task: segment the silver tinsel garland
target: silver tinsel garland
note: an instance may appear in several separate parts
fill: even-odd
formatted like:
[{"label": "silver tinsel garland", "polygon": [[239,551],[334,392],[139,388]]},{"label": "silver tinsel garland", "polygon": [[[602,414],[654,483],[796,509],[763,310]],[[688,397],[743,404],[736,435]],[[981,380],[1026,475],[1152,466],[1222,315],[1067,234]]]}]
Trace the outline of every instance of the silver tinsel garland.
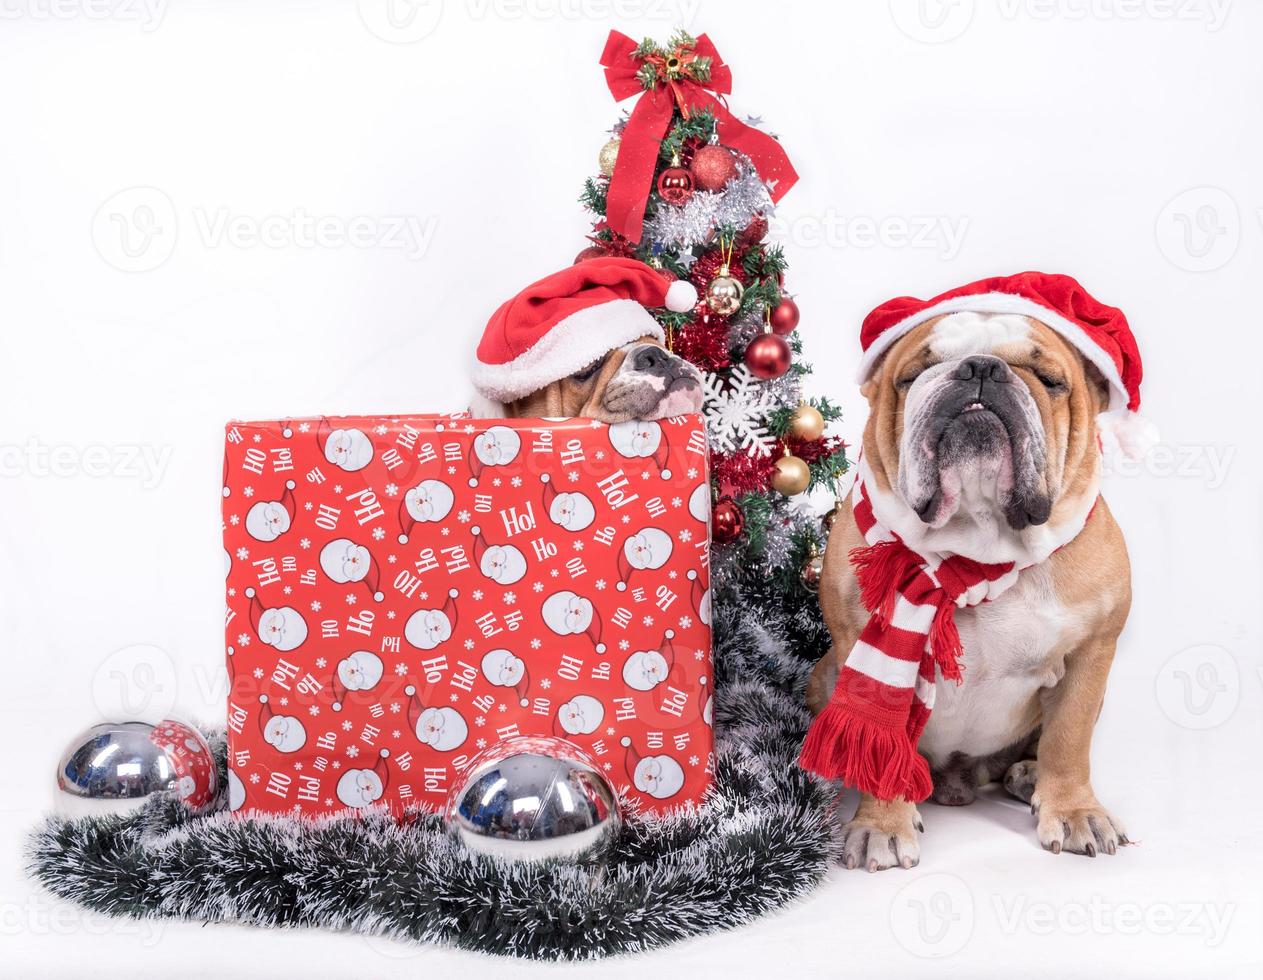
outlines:
[{"label": "silver tinsel garland", "polygon": [[766,213],[773,205],[762,179],[747,158],[738,154],[738,174],[719,192],[695,191],[682,207],[674,207],[659,201],[654,215],[645,222],[645,233],[649,239],[669,249],[682,250],[705,244],[712,238],[716,229],[727,226],[744,230],[758,213]]}]

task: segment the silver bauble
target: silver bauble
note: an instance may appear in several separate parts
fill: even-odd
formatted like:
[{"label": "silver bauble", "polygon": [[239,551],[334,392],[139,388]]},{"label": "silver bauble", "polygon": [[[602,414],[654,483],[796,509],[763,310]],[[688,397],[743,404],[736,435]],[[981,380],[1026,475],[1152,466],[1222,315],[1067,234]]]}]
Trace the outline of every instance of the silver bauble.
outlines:
[{"label": "silver bauble", "polygon": [[461,775],[461,780],[448,797],[445,815],[450,832],[473,852],[516,862],[571,861],[599,861],[609,852],[621,822],[617,796],[612,784],[593,760],[567,740],[550,737],[516,737],[505,740],[475,757]]},{"label": "silver bauble", "polygon": [[210,748],[196,728],[169,718],[155,725],[140,721],[113,722],[94,725],[71,740],[60,759],[56,781],[58,811],[69,816],[92,816],[135,813],[157,794],[172,794],[196,810],[208,809],[215,802],[218,785],[217,767]]}]

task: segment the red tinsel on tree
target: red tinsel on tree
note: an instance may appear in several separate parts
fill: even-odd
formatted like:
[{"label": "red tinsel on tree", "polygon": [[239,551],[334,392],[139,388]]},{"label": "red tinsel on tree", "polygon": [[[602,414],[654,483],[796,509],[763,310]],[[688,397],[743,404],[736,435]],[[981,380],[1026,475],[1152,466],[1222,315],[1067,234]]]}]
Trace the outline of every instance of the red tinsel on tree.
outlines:
[{"label": "red tinsel on tree", "polygon": [[846,446],[845,442],[839,437],[826,437],[815,440],[803,440],[794,438],[790,435],[785,441],[790,453],[804,460],[808,465],[812,465],[822,459],[831,457]]},{"label": "red tinsel on tree", "polygon": [[727,320],[710,312],[703,302],[695,313],[695,319],[675,332],[672,345],[673,351],[703,370],[714,372],[731,366]]},{"label": "red tinsel on tree", "polygon": [[728,454],[712,453],[712,474],[719,487],[721,492],[736,496],[749,492],[766,493],[775,465],[775,456],[751,456],[744,452],[737,452]]}]

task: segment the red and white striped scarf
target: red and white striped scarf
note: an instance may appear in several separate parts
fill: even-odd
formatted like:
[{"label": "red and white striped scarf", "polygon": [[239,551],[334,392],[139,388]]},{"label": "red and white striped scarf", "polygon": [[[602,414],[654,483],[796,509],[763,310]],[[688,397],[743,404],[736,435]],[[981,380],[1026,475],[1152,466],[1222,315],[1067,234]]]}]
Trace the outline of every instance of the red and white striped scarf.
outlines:
[{"label": "red and white striped scarf", "polygon": [[878,523],[861,481],[857,479],[852,499],[855,520],[868,545],[849,553],[860,585],[862,602],[871,615],[840,672],[831,701],[810,727],[799,761],[804,769],[845,783],[885,801],[899,797],[918,803],[930,795],[932,784],[927,761],[916,749],[933,707],[937,677],[961,682],[961,642],[954,619],[955,610],[996,598],[1015,583],[1023,566],[1014,563],[986,564],[959,555],[921,554],[908,547],[898,536]]}]

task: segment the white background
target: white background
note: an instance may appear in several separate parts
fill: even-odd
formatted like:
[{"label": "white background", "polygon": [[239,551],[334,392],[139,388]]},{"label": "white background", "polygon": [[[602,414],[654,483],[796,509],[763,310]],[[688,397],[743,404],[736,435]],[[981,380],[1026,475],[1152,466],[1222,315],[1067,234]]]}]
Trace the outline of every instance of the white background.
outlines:
[{"label": "white background", "polygon": [[1129,314],[1146,356],[1145,409],[1163,427],[1163,448],[1142,467],[1115,467],[1105,489],[1132,548],[1136,598],[1095,740],[1095,785],[1140,845],[1097,860],[1041,852],[1025,809],[994,797],[962,810],[927,807],[922,866],[873,876],[835,869],[811,898],[751,926],[601,967],[608,977],[776,974],[885,976],[1237,976],[1263,958],[1258,758],[1263,700],[1260,648],[1259,271],[1263,255],[1263,145],[1258,116],[1263,5],[1236,0],[874,0],[847,4],[656,0],[465,0],[260,3],[98,0],[0,0],[0,326],[4,340],[0,408],[3,635],[0,927],[7,976],[383,976],[578,973],[330,934],[105,920],[52,901],[21,875],[19,839],[50,801],[54,760],[67,737],[101,715],[141,709],[215,720],[221,715],[220,427],[228,417],[460,408],[472,341],[493,307],[524,284],[571,261],[588,226],[575,199],[616,114],[596,63],[608,28],[665,39],[674,23],[709,32],[735,73],[734,109],[759,114],[782,136],[802,179],[778,211],[817,390],[847,407],[842,432],[856,441],[865,415],[852,383],[859,320],[871,306],[898,293],[928,294],[984,276],[1030,268],[1067,272]]}]

